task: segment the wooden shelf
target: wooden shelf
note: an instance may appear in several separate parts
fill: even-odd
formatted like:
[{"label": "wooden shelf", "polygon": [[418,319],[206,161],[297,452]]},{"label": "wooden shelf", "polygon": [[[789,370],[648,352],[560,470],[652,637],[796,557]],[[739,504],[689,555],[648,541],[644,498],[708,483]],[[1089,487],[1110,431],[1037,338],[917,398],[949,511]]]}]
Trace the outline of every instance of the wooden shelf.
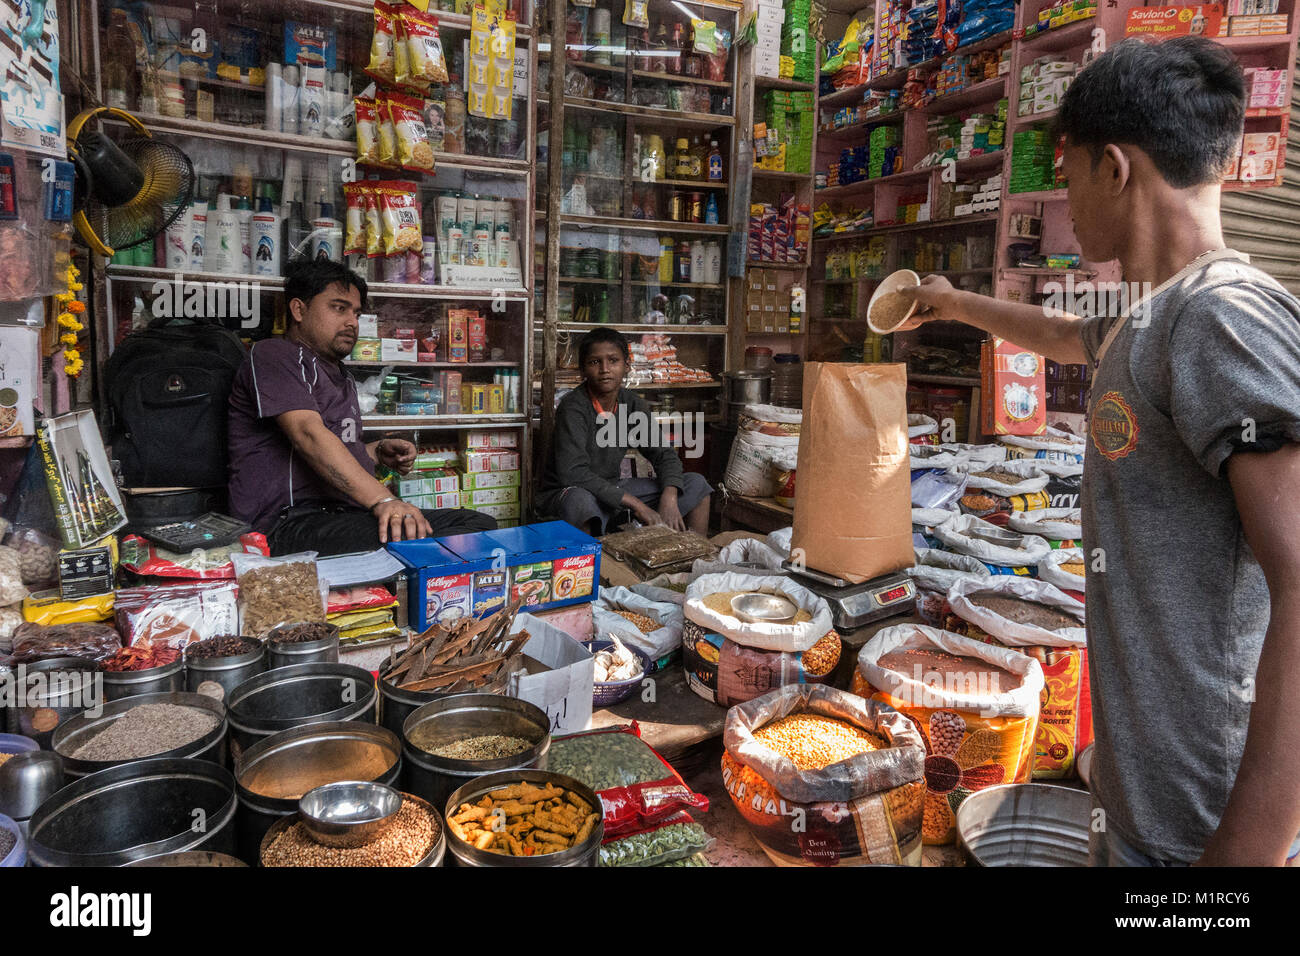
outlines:
[{"label": "wooden shelf", "polygon": [[754,75],[752,78],[756,89],[773,89],[797,92],[815,92],[818,84],[798,81],[790,79]]},{"label": "wooden shelf", "polygon": [[689,325],[667,324],[659,325],[612,323],[584,323],[562,322],[558,326],[561,331],[578,331],[583,332],[599,328],[611,328],[619,331],[640,334],[660,334],[677,335],[682,334],[705,335],[727,335],[728,325]]},{"label": "wooden shelf", "polygon": [[720,387],[724,382],[718,381],[710,382],[657,383],[624,385],[624,387],[634,390],[686,389],[696,389],[703,388],[710,389]]},{"label": "wooden shelf", "polygon": [[1092,32],[1096,24],[1095,16],[1024,38],[1020,41],[1028,55],[1026,61],[1047,52],[1059,52],[1076,47],[1090,46],[1092,42]]},{"label": "wooden shelf", "polygon": [[849,124],[838,127],[819,128],[817,134],[819,138],[834,139],[849,136],[866,130],[873,126],[885,125],[890,123],[901,122],[907,110],[898,109]]},{"label": "wooden shelf", "polygon": [[796,271],[801,271],[809,268],[810,264],[807,260],[796,262],[781,262],[761,260],[747,260],[746,265],[750,268],[758,268],[775,270]]},{"label": "wooden shelf", "polygon": [[866,235],[875,235],[922,231],[930,229],[944,229],[983,224],[997,221],[999,217],[999,212],[990,212],[927,222],[909,223],[878,226],[866,231]]},{"label": "wooden shelf", "polygon": [[1067,189],[1063,187],[1058,189],[1027,192],[1006,192],[1003,197],[1005,200],[1038,202],[1045,202],[1066,201],[1068,197]]},{"label": "wooden shelf", "polygon": [[[734,127],[737,123],[734,116],[677,111],[661,108],[566,97],[565,102],[566,111],[570,109],[587,112],[621,115],[674,125],[682,125],[703,128]],[[538,97],[538,104],[549,105],[549,97]]]},{"label": "wooden shelf", "polygon": [[909,382],[955,387],[981,387],[982,383],[978,377],[966,377],[935,375],[920,373],[914,373],[909,370],[906,375]]},{"label": "wooden shelf", "polygon": [[771,170],[754,167],[752,170],[752,175],[754,179],[762,179],[788,181],[811,181],[814,177],[812,173],[798,173],[783,171]]},{"label": "wooden shelf", "polygon": [[583,216],[564,214],[561,218],[561,224],[580,227],[610,229],[627,229],[668,233],[704,234],[709,235],[729,233],[729,227],[724,224],[716,225],[655,220],[640,220],[609,217]]},{"label": "wooden shelf", "polygon": [[632,73],[633,77],[648,80],[690,84],[722,89],[730,89],[733,84],[729,81],[718,81],[701,78],[691,77],[663,72],[643,71],[634,69]]},{"label": "wooden shelf", "polygon": [[930,70],[938,67],[943,59],[958,55],[968,55],[988,49],[994,49],[1012,40],[1013,30],[1006,30],[958,48],[932,59],[902,66],[862,84],[840,90],[819,99],[818,107],[840,106],[860,101],[865,93],[878,90],[899,89],[906,81],[909,70]]},{"label": "wooden shelf", "polygon": [[1289,33],[1258,36],[1223,36],[1209,38],[1236,53],[1248,53],[1265,51],[1280,47],[1289,48],[1293,45]]},{"label": "wooden shelf", "polygon": [[1090,279],[1097,275],[1097,271],[1077,268],[1065,268],[1055,269],[1043,267],[1010,267],[999,270],[1004,278],[1025,277],[1062,276],[1070,275]]},{"label": "wooden shelf", "polygon": [[994,79],[978,82],[963,89],[940,96],[919,108],[920,112],[930,115],[944,115],[978,105],[999,100],[1006,95],[1006,75]]},{"label": "wooden shelf", "polygon": [[523,413],[515,414],[445,415],[363,415],[361,420],[363,429],[368,430],[434,429],[438,428],[449,429],[487,425],[500,426],[510,425],[523,426],[527,424],[527,416]]},{"label": "wooden shelf", "polygon": [[[284,289],[284,277],[202,272],[185,272],[159,267],[122,266],[110,264],[107,270],[108,277],[114,280],[144,283],[173,282],[179,274],[182,282],[209,284],[247,283],[269,292]],[[527,299],[532,295],[526,288],[487,289],[452,287],[433,285],[375,282],[367,282],[368,293],[373,296],[478,300],[488,301],[503,297],[510,300]]]},{"label": "wooden shelf", "polygon": [[[628,280],[629,285],[638,287],[682,288],[704,290],[724,290],[727,286],[723,283],[703,283],[650,280]],[[596,285],[601,286],[621,285],[624,281],[621,277],[617,278],[570,277],[560,276],[558,280],[561,284]]]},{"label": "wooden shelf", "polygon": [[345,358],[341,364],[359,367],[382,367],[417,368],[447,368],[451,369],[470,368],[495,368],[520,367],[521,363],[516,361],[452,362],[444,361],[424,362],[364,360]]}]

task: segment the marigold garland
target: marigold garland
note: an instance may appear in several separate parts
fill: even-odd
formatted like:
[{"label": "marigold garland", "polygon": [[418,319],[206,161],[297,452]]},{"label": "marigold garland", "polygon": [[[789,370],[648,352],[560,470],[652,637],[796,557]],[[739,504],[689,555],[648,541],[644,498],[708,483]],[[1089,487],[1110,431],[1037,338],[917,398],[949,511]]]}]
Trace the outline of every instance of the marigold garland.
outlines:
[{"label": "marigold garland", "polygon": [[68,291],[54,296],[61,309],[57,317],[58,325],[65,330],[58,339],[63,344],[64,372],[71,377],[78,377],[84,368],[84,361],[77,346],[79,333],[85,329],[85,325],[76,317],[85,313],[85,303],[76,300],[76,294],[84,288],[83,284],[77,281],[81,273],[71,261],[66,268],[66,284]]}]

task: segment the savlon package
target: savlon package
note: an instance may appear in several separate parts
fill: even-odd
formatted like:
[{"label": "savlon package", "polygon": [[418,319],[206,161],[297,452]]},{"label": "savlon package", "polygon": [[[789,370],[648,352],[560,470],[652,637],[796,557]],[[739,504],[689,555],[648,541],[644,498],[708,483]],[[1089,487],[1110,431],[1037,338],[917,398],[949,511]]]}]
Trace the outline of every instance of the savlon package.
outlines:
[{"label": "savlon package", "polygon": [[422,631],[437,622],[450,623],[468,615],[483,616],[510,600],[522,597],[524,609],[535,612],[593,601],[599,576],[600,542],[566,523],[557,521],[440,538],[389,543],[388,548],[409,570],[409,619],[412,627]]}]

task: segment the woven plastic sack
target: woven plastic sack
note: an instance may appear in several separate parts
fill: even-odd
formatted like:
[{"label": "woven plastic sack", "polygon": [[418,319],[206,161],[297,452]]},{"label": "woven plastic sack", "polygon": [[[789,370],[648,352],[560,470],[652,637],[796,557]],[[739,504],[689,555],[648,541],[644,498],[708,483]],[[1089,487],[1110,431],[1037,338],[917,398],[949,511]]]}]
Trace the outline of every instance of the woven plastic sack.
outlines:
[{"label": "woven plastic sack", "polygon": [[934,529],[934,535],[949,549],[978,558],[992,569],[997,567],[1016,568],[1035,568],[1052,548],[1045,539],[1032,535],[1022,535],[970,515],[961,515]]},{"label": "woven plastic sack", "polygon": [[1024,534],[1034,534],[1054,542],[1073,542],[1082,538],[1081,515],[1079,509],[1058,508],[1050,508],[1031,511],[1013,513],[1008,520],[1008,528]]},{"label": "woven plastic sack", "polygon": [[[811,649],[832,627],[830,607],[824,599],[787,577],[772,576],[756,577],[734,574],[708,574],[697,578],[688,588],[684,611],[687,619],[736,643],[760,649],[798,653]],[[790,624],[748,623],[730,614],[720,613],[704,604],[704,598],[718,592],[763,592],[783,596],[797,607],[811,615],[808,621]]]},{"label": "woven plastic sack", "polygon": [[1086,568],[1083,548],[1062,548],[1050,552],[1037,566],[1039,579],[1051,584],[1082,601],[1086,582],[1086,576],[1080,576],[1065,570],[1062,566],[1071,563],[1084,563]]},{"label": "woven plastic sack", "polygon": [[[778,865],[819,866],[886,864],[920,865],[923,798],[924,749],[920,734],[903,715],[889,707],[830,687],[791,685],[730,709],[724,729],[723,781],[732,800],[765,853]],[[755,739],[754,732],[786,716],[809,713],[845,721],[881,737],[886,746],[817,770],[799,770],[791,760]]]},{"label": "woven plastic sack", "polygon": [[[611,634],[617,635],[622,641],[640,651],[651,661],[656,661],[677,649],[681,643],[683,619],[681,606],[671,601],[656,601],[623,587],[601,588],[599,599],[593,605],[594,633],[597,639],[608,639]],[[648,633],[641,630],[625,617],[617,613],[621,610],[639,614],[657,621],[662,626]]]}]

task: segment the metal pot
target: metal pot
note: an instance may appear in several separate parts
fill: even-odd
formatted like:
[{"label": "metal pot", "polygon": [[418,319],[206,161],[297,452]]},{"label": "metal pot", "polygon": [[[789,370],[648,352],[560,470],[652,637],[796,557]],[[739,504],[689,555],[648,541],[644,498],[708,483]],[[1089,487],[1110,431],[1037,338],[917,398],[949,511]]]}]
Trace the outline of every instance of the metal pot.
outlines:
[{"label": "metal pot", "polygon": [[128,763],[81,778],[58,791],[44,803],[30,820],[29,858],[36,866],[120,866],[137,860],[175,852],[206,850],[229,853],[233,850],[235,809],[234,777],[228,770],[210,761],[190,759],[150,759]]},{"label": "metal pot", "polygon": [[247,864],[235,857],[228,854],[209,851],[191,851],[166,854],[137,861],[125,865],[132,867],[177,867],[192,868],[227,867],[246,868]]},{"label": "metal pot", "polygon": [[328,721],[347,721],[374,722],[377,693],[372,673],[359,667],[336,663],[313,663],[287,666],[265,672],[239,685],[227,698],[227,713],[231,728],[232,754],[238,759],[240,751],[275,733],[300,725]]},{"label": "metal pot", "polygon": [[1088,791],[1057,785],[1029,783],[995,786],[971,794],[959,807],[956,818],[959,843],[974,862],[982,866],[1088,866],[1090,799]]},{"label": "metal pot", "polygon": [[259,644],[255,649],[241,654],[218,658],[192,658],[186,653],[184,660],[186,679],[185,689],[190,692],[196,692],[201,684],[211,681],[220,685],[224,692],[224,699],[228,701],[232,692],[241,684],[263,672],[266,668],[264,647]]},{"label": "metal pot", "polygon": [[[236,827],[239,857],[254,866],[258,861],[258,848],[264,835],[279,819],[297,814],[299,793],[283,797],[268,794],[258,784],[264,779],[284,784],[295,775],[306,777],[303,782],[312,786],[345,780],[365,779],[390,785],[397,785],[402,767],[402,745],[399,736],[384,728],[354,721],[334,721],[297,727],[265,738],[244,751],[236,769],[236,788],[239,804]],[[377,746],[390,759],[385,771],[377,776],[357,771],[358,766]]]},{"label": "metal pot", "polygon": [[[447,841],[445,824],[437,809],[416,795],[407,793],[402,796],[419,804],[435,819],[438,825],[438,835],[428,853],[413,866],[423,868],[440,866],[445,854]],[[277,836],[296,822],[296,817],[286,817],[277,821],[266,833],[257,847],[255,865],[262,866],[261,862],[264,851],[270,846]]]},{"label": "metal pot", "polygon": [[[477,867],[521,867],[528,868],[596,866],[604,833],[602,816],[585,842],[577,846],[558,853],[527,857],[517,857],[480,850],[452,835],[447,842],[453,856],[459,864]],[[527,782],[539,785],[552,784],[572,791],[600,812],[602,805],[594,791],[572,777],[540,770],[514,769],[479,777],[456,790],[446,801],[444,819],[454,815],[461,804],[475,802],[488,792],[514,783]]]},{"label": "metal pot", "polygon": [[42,749],[48,750],[54,729],[64,721],[98,705],[102,700],[102,686],[95,680],[100,671],[97,662],[77,657],[59,657],[16,666],[13,675],[16,689],[22,694],[24,706],[8,708],[8,731],[34,739]]},{"label": "metal pot", "polygon": [[[448,696],[418,707],[406,720],[402,732],[404,765],[403,788],[441,807],[453,791],[477,777],[514,768],[545,769],[550,743],[550,723],[545,712],[533,704],[516,698],[474,693]],[[532,747],[516,755],[489,760],[462,760],[436,756],[414,745],[410,738],[418,727],[422,734],[431,734],[435,745],[474,736],[496,734],[522,737],[536,742]]]},{"label": "metal pot", "polygon": [[745,371],[727,372],[722,374],[726,382],[726,394],[728,402],[744,404],[768,404],[772,379],[772,372]]},{"label": "metal pot", "polygon": [[137,671],[103,671],[104,700],[110,702],[140,695],[185,691],[185,666],[183,657],[169,664]]},{"label": "metal pot", "polygon": [[331,631],[328,636],[317,640],[297,643],[276,643],[275,638],[278,632],[295,625],[291,624],[283,624],[271,629],[264,638],[268,670],[297,664],[316,663],[337,663],[339,659],[339,628],[331,624],[324,625]]},{"label": "metal pot", "polygon": [[64,786],[66,781],[61,759],[55,752],[35,750],[18,754],[0,766],[0,813],[12,818],[25,834],[31,817],[47,799]]},{"label": "metal pot", "polygon": [[[379,681],[379,723],[400,736],[406,721],[413,712],[425,704],[454,695],[433,691],[413,691],[403,690],[382,677]],[[500,675],[480,688],[475,689],[475,694],[505,695],[509,682],[509,674],[504,667]]]},{"label": "metal pot", "polygon": [[177,692],[140,695],[105,704],[100,715],[92,717],[84,713],[65,722],[53,733],[51,749],[62,758],[65,774],[70,778],[77,778],[135,760],[94,761],[76,758],[72,756],[80,747],[135,707],[146,704],[168,704],[205,710],[217,718],[218,724],[203,736],[180,747],[139,759],[184,758],[207,760],[222,765],[226,764],[226,742],[227,724],[224,704],[202,694]]}]

